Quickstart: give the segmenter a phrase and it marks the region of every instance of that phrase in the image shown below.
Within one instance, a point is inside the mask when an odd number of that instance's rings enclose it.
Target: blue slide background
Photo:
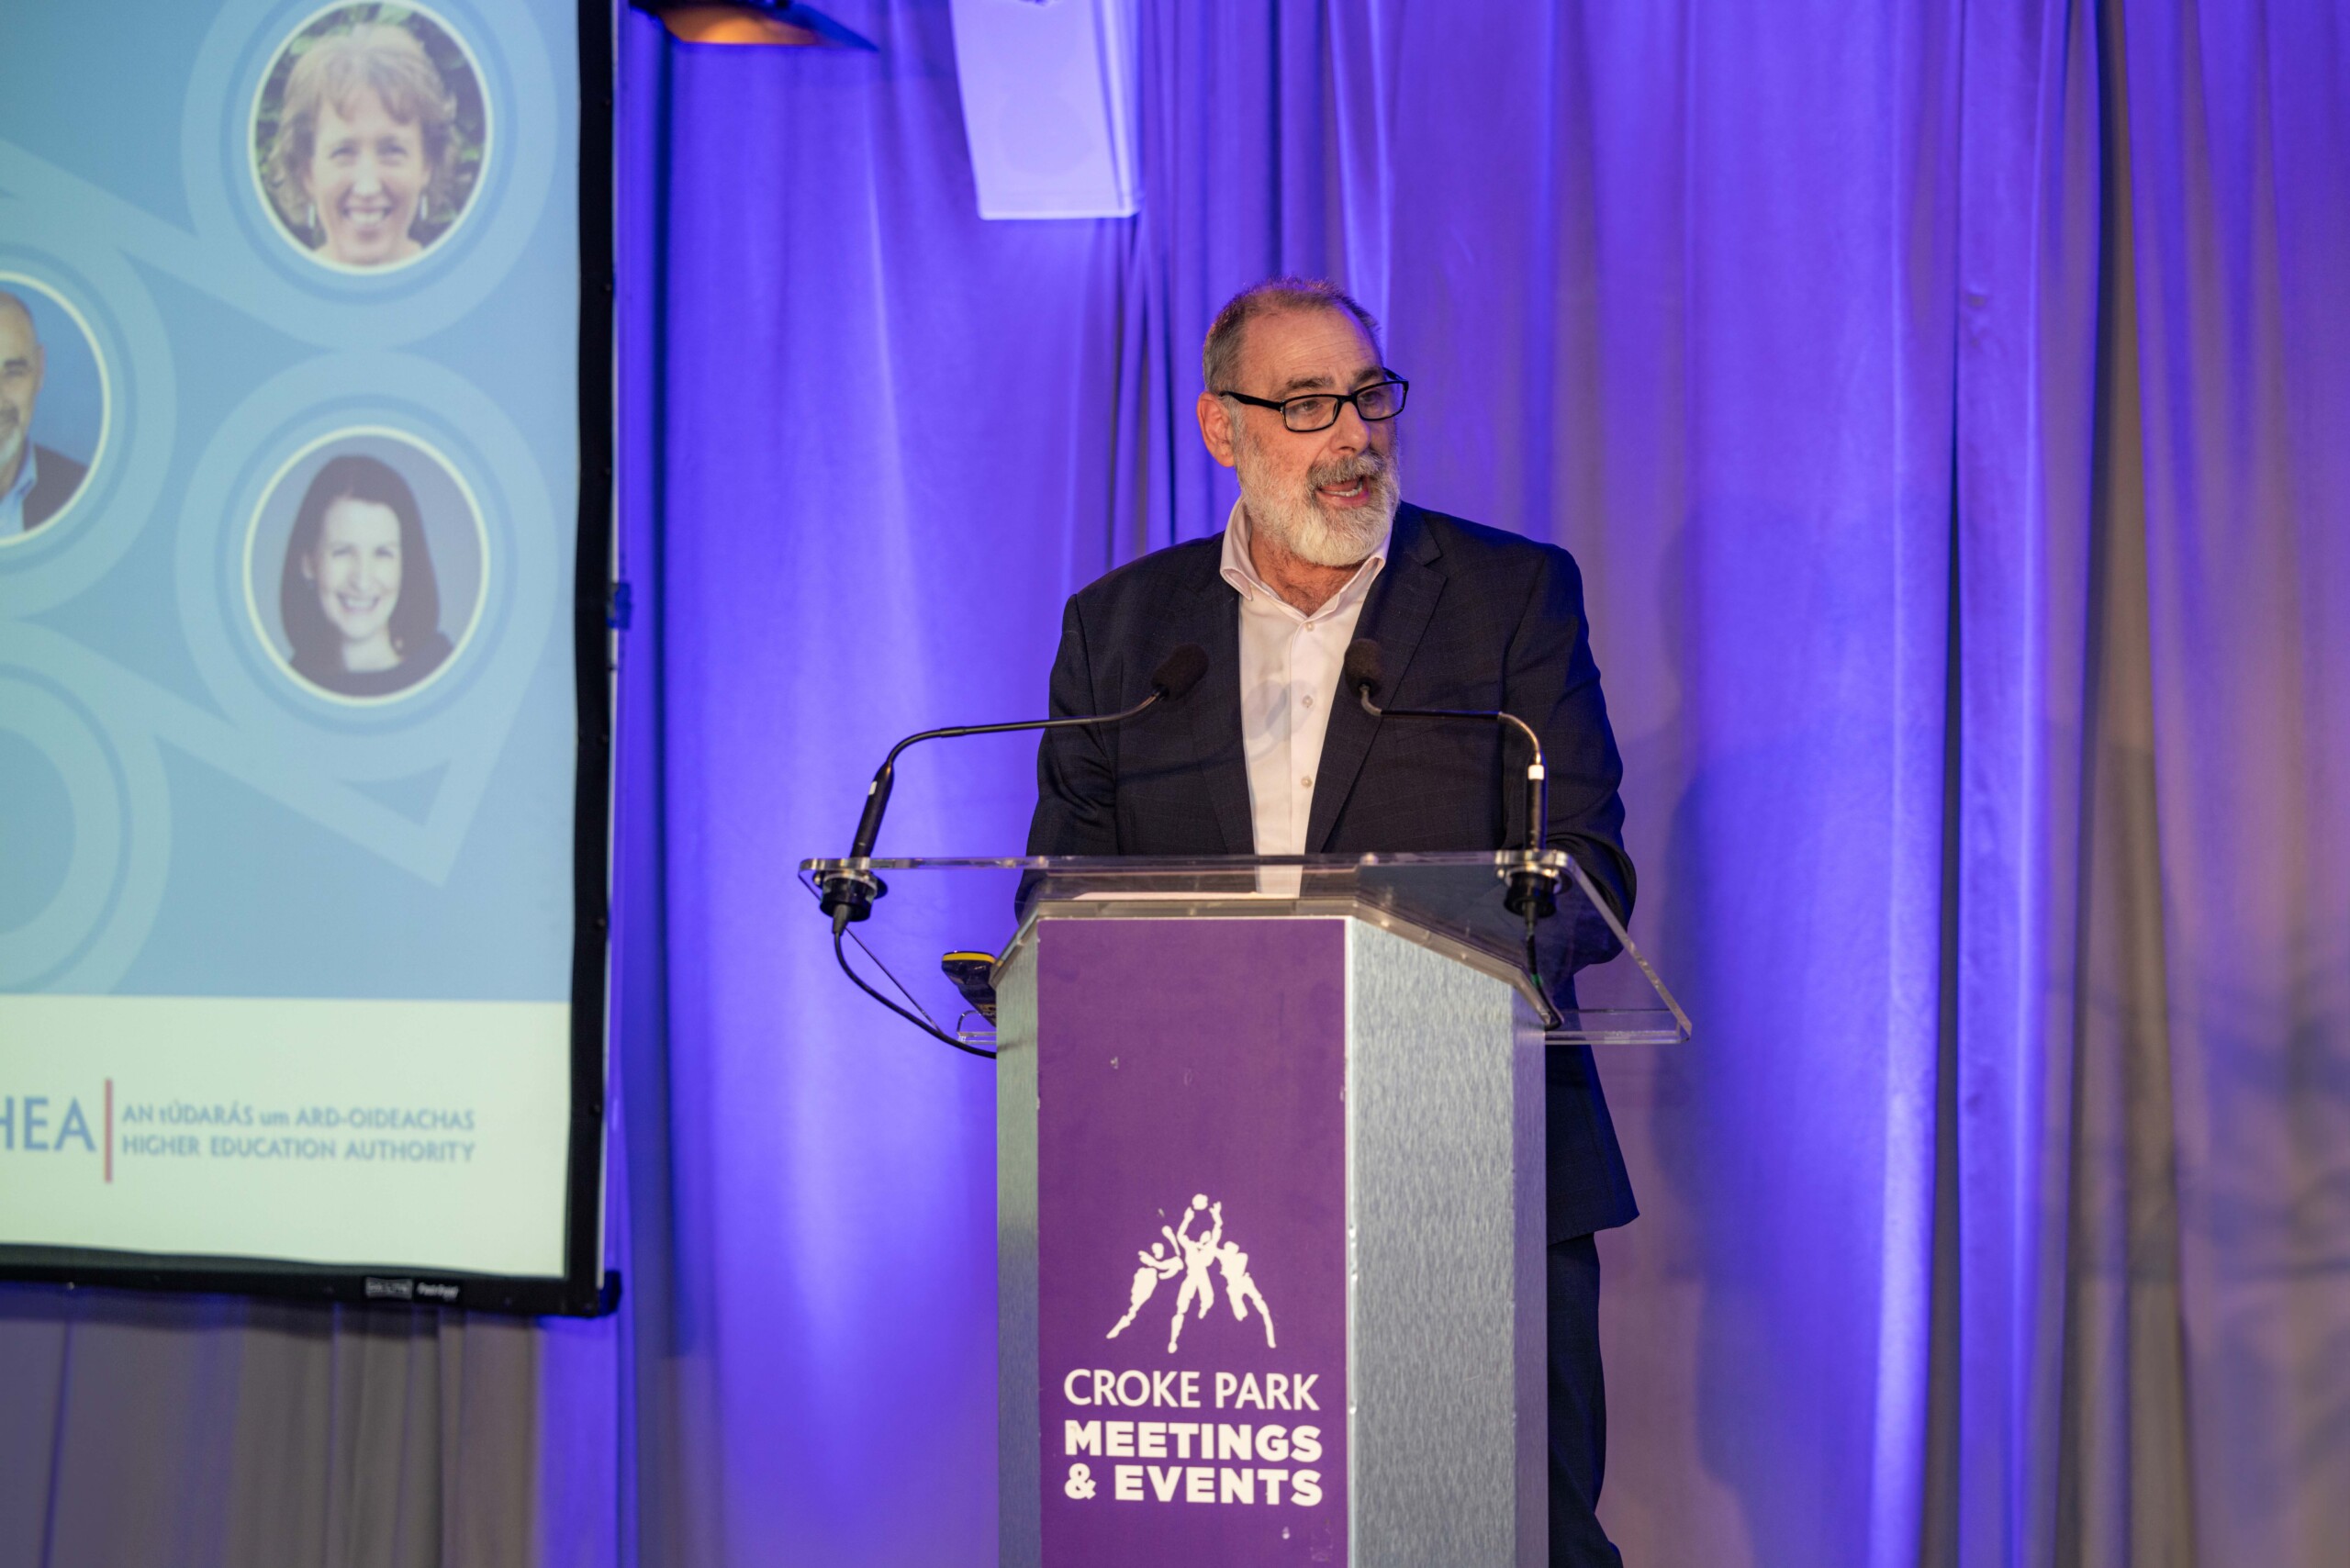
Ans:
[[[271,216],[252,173],[252,113],[263,73],[318,4],[136,0],[112,8],[14,7],[0,60],[0,274],[32,280],[81,312],[108,368],[112,408],[105,454],[71,509],[51,524],[0,545],[0,991],[565,1001],[572,964],[575,691],[568,619],[577,492],[575,10],[559,0],[444,0],[430,9],[477,61],[490,106],[490,149],[463,221],[411,264],[376,274],[334,272],[297,251]],[[356,427],[397,431],[437,452],[478,501],[490,559],[481,621],[440,679],[390,701],[342,702],[294,680],[255,633],[245,590],[245,537],[274,477],[309,443]]]

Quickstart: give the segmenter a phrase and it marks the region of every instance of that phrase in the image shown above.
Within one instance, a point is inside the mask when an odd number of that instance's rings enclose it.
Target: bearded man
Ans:
[[[1621,844],[1620,767],[1591,651],[1577,567],[1564,550],[1400,502],[1397,435],[1408,386],[1384,367],[1373,319],[1330,283],[1280,277],[1242,291],[1221,310],[1206,338],[1197,418],[1209,452],[1237,473],[1241,492],[1221,535],[1164,549],[1107,575],[1069,599],[1049,692],[1055,715],[1116,711],[1141,700],[1160,661],[1187,642],[1207,650],[1209,671],[1168,722],[1049,731],[1042,745],[1030,854],[1145,856],[1489,851],[1524,841],[1520,791],[1504,789],[1504,739],[1498,724],[1379,723],[1337,686],[1346,647],[1358,635],[1378,641],[1386,683],[1379,700],[1399,707],[1512,711],[1540,733],[1550,772],[1546,844],[1572,853],[1622,916],[1631,908],[1634,871]],[[1605,1410],[1597,1335],[1598,1260],[1592,1234],[1635,1217],[1628,1181],[1588,1047],[1551,1047],[1546,1060],[1550,1561],[1563,1565],[1620,1562],[1595,1516],[1604,1463]]]
[[[0,540],[39,529],[63,508],[78,490],[85,475],[85,465],[32,439],[33,421],[46,371],[46,358],[28,308],[18,295],[0,290]]]

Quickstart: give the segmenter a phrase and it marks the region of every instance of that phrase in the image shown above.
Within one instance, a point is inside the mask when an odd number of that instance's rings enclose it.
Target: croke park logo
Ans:
[[[1176,1353],[1188,1315],[1195,1310],[1200,1320],[1207,1318],[1216,1298],[1215,1272],[1221,1272],[1225,1295],[1236,1321],[1247,1322],[1252,1304],[1261,1323],[1267,1348],[1277,1348],[1272,1313],[1249,1272],[1249,1255],[1225,1235],[1222,1203],[1196,1193],[1176,1226],[1160,1226],[1163,1241],[1152,1241],[1147,1251],[1136,1251],[1139,1265],[1131,1277],[1129,1307],[1104,1337],[1114,1340],[1133,1324],[1163,1283],[1181,1276],[1169,1329],[1167,1353]],[[1192,1224],[1203,1214],[1209,1216],[1200,1235],[1192,1234]]]

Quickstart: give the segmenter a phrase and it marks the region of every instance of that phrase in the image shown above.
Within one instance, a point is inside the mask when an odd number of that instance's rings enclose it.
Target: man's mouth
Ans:
[[[1379,499],[1384,469],[1376,463],[1359,458],[1338,465],[1337,476],[1314,484],[1315,475],[1308,475],[1314,498],[1321,507],[1335,510],[1352,510],[1371,505]]]

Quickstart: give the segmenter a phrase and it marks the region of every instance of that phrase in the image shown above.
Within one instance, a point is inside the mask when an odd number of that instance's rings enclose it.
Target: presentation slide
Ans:
[[[464,1304],[468,1276],[551,1281],[591,1258],[601,1159],[601,1003],[575,1011],[576,995],[600,996],[602,887],[578,888],[579,843],[601,846],[606,824],[578,820],[583,751],[574,587],[580,545],[580,39],[574,0],[434,0],[434,4],[126,0],[112,6],[11,5],[0,50],[0,1273],[102,1278],[109,1269],[280,1278]]]

